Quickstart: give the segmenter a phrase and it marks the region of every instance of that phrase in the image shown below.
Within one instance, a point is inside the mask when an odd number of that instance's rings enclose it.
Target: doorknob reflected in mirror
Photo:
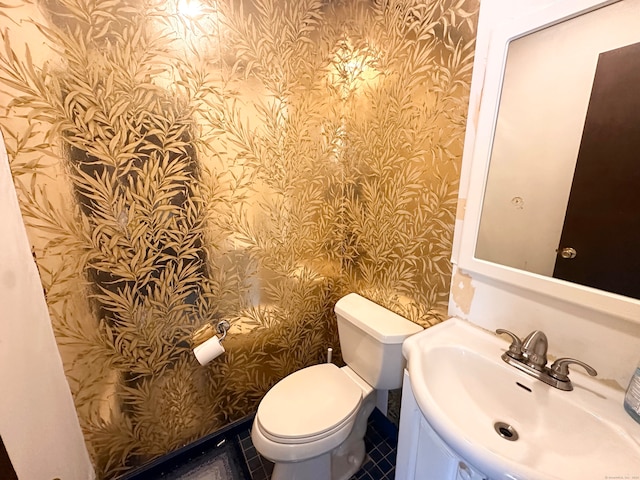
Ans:
[[[574,248],[570,247],[565,247],[560,250],[560,256],[564,259],[572,259],[576,257],[577,253],[577,252]]]

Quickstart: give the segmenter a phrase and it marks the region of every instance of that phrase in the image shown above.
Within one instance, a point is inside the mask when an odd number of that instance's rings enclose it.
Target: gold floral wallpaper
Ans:
[[[0,126],[8,147],[13,176],[77,411],[99,478],[112,478],[208,434],[253,412],[269,387],[289,372],[322,360],[328,346],[338,347],[333,305],[345,292],[358,292],[425,326],[442,320],[446,312],[450,275],[450,254],[464,129],[473,57],[478,0],[9,0],[0,8]],[[224,317],[232,323],[224,356],[201,368],[191,351],[191,336],[199,327]]]

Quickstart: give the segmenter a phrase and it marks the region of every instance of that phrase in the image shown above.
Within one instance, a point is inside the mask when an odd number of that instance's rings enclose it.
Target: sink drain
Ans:
[[[519,436],[516,430],[510,425],[504,422],[495,422],[494,427],[495,431],[503,438],[509,441],[514,441],[518,440]]]

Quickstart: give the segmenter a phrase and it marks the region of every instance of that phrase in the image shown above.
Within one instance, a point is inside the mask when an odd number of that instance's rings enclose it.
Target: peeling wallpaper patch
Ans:
[[[464,314],[469,314],[475,293],[475,289],[472,283],[472,277],[457,270],[454,274],[452,279],[451,294],[453,300]]]
[[[456,221],[463,221],[465,216],[466,209],[466,205],[467,201],[466,198],[459,198],[456,213],[456,218],[455,216]]]

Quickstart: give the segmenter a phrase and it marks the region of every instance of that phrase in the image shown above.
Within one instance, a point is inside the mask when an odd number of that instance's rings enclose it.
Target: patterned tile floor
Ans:
[[[118,480],[208,480],[212,479],[247,480],[270,480],[273,468],[273,464],[259,455],[252,443],[250,434],[253,417],[248,417],[228,427],[225,431],[219,432],[142,466],[135,471],[124,475]],[[366,456],[363,466],[350,480],[394,480],[397,445],[397,427],[376,408],[369,419],[365,438]]]
[[[393,480],[395,476],[395,468],[397,448],[397,433],[394,425],[376,409],[369,420],[365,440],[365,444],[367,455],[361,468],[350,480]],[[270,480],[273,467],[272,463],[260,456],[250,440],[250,425],[245,430],[238,434],[237,437],[252,480]]]

